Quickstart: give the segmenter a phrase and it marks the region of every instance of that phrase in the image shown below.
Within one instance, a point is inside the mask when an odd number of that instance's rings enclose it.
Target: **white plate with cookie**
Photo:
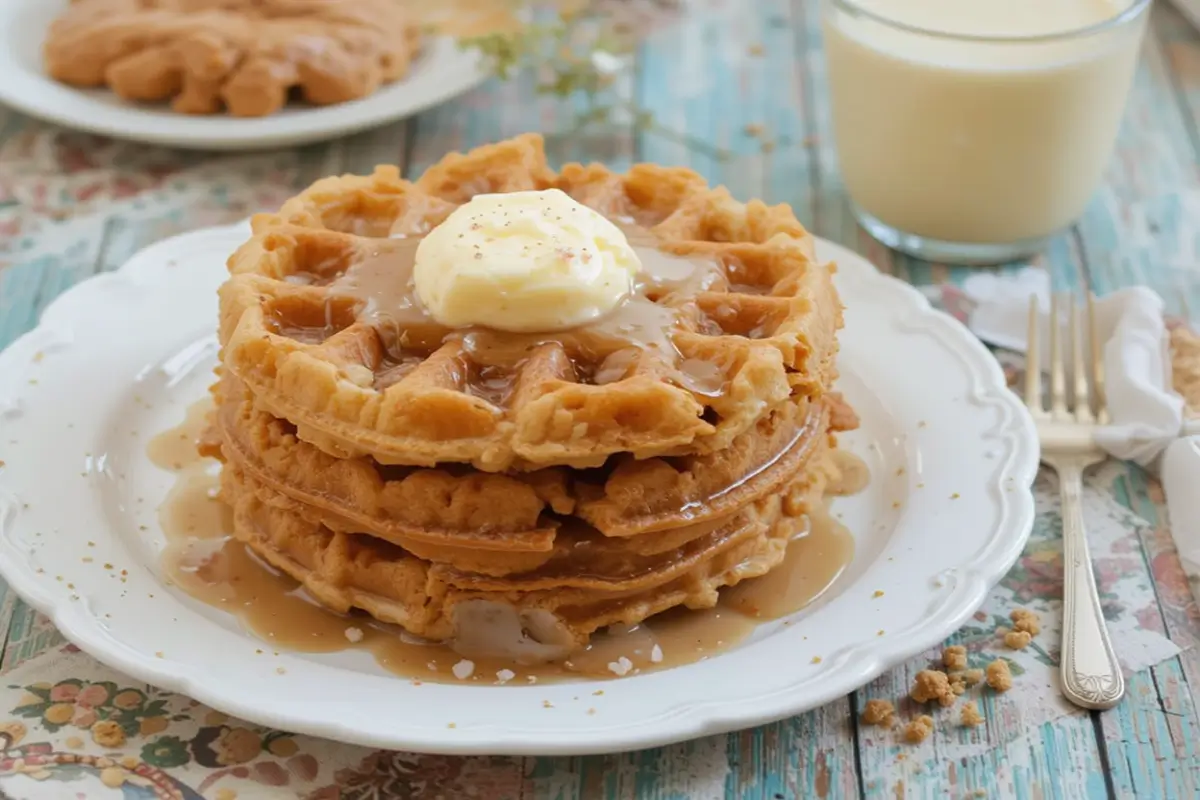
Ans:
[[[460,48],[454,38],[424,35],[402,78],[381,85],[358,99],[317,106],[293,99],[304,92],[301,78],[285,78],[286,105],[264,116],[233,116],[221,101],[212,113],[181,113],[172,109],[171,100],[179,95],[166,85],[179,79],[167,77],[146,78],[154,74],[151,67],[167,57],[145,48],[118,73],[126,77],[124,92],[165,97],[160,103],[124,100],[107,87],[78,88],[50,77],[44,48],[53,23],[71,4],[65,0],[9,0],[0,6],[0,102],[36,118],[89,133],[189,149],[237,150],[292,146],[349,134],[411,116],[471,89],[487,77],[478,54]],[[89,56],[88,49],[98,40],[111,40],[119,34],[107,30],[100,36],[69,41],[68,49],[83,76],[100,69],[87,63],[88,57],[110,62],[107,56]],[[354,64],[328,64],[308,83],[314,96],[340,96],[348,91],[339,81],[335,68]],[[253,94],[262,90],[248,80],[241,95],[243,107],[254,106]],[[313,52],[323,46],[301,31],[292,37]],[[193,56],[239,58],[217,50],[193,52]],[[151,19],[144,22],[164,28],[177,23]],[[259,64],[257,68],[269,73],[279,65]],[[189,104],[193,112],[204,105],[202,101]],[[366,85],[374,85],[376,78],[368,75]]]
[[[817,254],[840,264],[835,281],[846,308],[839,360],[840,388],[862,419],[859,429],[840,437],[841,446],[864,459],[873,476],[863,492],[833,501],[832,513],[853,536],[853,556],[811,606],[756,627],[698,661],[617,677],[536,682],[464,668],[448,681],[421,680],[422,663],[388,671],[354,642],[362,633],[350,622],[323,652],[301,652],[263,641],[230,614],[185,592],[163,569],[165,502],[179,478],[147,457],[162,433],[180,424],[213,379],[217,287],[226,279],[225,258],[248,237],[248,225],[192,232],[148,247],[120,270],[87,281],[61,295],[46,311],[39,326],[0,355],[0,571],[15,591],[50,618],[65,636],[96,658],[141,680],[190,695],[216,709],[262,724],[371,746],[441,753],[570,754],[631,750],[765,723],[833,701],[916,653],[936,645],[965,622],[1019,555],[1034,519],[1032,485],[1039,450],[1031,421],[992,357],[962,325],[935,309],[914,288],[879,273],[859,255],[822,241]]]

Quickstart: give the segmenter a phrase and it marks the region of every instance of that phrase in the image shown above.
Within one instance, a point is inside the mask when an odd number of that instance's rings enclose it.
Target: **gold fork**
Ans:
[[[1068,396],[1066,368],[1062,351],[1059,296],[1052,297],[1050,313],[1050,387],[1048,407],[1043,404],[1039,344],[1040,315],[1036,296],[1030,302],[1026,371],[1025,401],[1034,418],[1041,446],[1041,461],[1058,473],[1062,503],[1062,531],[1064,555],[1064,579],[1061,677],[1063,694],[1074,704],[1091,709],[1108,709],[1117,704],[1124,693],[1124,680],[1106,629],[1088,551],[1082,507],[1082,479],[1085,469],[1106,459],[1106,454],[1094,443],[1093,432],[1108,420],[1103,371],[1092,296],[1088,293],[1086,310],[1090,352],[1089,363],[1085,367],[1083,337],[1077,304],[1068,295],[1072,390]]]

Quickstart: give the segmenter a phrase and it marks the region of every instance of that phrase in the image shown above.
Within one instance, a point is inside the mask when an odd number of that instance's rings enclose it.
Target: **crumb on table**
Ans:
[[[1035,613],[1023,608],[1014,609],[1010,614],[1010,618],[1013,623],[1012,631],[1028,633],[1032,637],[1040,633],[1040,617]]]
[[[950,689],[954,695],[959,696],[965,693],[967,686],[963,673],[959,672],[948,675]]]
[[[967,688],[972,687],[980,683],[984,680],[984,671],[981,669],[974,668],[972,669],[968,669],[961,675]]]
[[[1013,679],[1008,663],[1002,659],[996,659],[987,665],[986,670],[986,682],[992,689],[998,692],[1003,692],[1008,690],[1012,687]]]
[[[1032,641],[1032,636],[1028,631],[1012,630],[1005,634],[1003,639],[1005,646],[1010,649],[1017,650],[1023,649]]]
[[[905,741],[911,744],[918,744],[925,740],[933,731],[934,726],[932,717],[928,715],[921,715],[907,724],[903,730],[903,737]]]
[[[985,721],[978,709],[976,702],[970,701],[962,706],[961,715],[961,725],[973,727],[981,724]]]
[[[872,699],[867,702],[861,715],[861,720],[864,724],[890,728],[895,724],[895,708],[890,701],[879,699]]]
[[[948,706],[953,704],[955,696],[950,686],[948,676],[943,672],[936,670],[922,670],[916,674],[909,697],[917,703],[926,703],[936,699],[941,706]]]
[[[953,645],[947,647],[943,650],[942,659],[943,666],[948,670],[965,670],[968,664],[966,648],[962,645]]]

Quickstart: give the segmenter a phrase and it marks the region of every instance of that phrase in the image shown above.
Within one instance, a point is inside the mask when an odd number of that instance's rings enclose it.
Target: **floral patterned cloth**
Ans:
[[[370,750],[259,727],[230,718],[185,697],[137,683],[97,663],[71,645],[62,645],[7,674],[0,700],[0,796],[33,800],[45,798],[123,798],[127,800],[248,800],[255,798],[297,797],[311,800],[462,797],[497,798],[518,797],[523,779],[517,769],[492,767],[505,759],[458,759]]]

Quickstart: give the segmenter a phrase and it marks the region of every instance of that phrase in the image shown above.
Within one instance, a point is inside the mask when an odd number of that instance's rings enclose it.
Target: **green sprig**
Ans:
[[[506,81],[526,69],[537,76],[535,90],[538,95],[552,97],[561,101],[583,99],[585,108],[577,114],[566,135],[577,133],[591,125],[609,123],[616,112],[628,116],[635,131],[653,133],[680,143],[692,150],[723,160],[731,157],[730,153],[686,133],[659,124],[652,111],[624,98],[616,97],[613,88],[618,72],[604,68],[594,54],[606,54],[608,61],[630,64],[639,44],[636,32],[601,7],[613,4],[593,1],[569,13],[560,13],[552,22],[533,21],[512,30],[458,38],[459,48],[479,52],[491,76]],[[534,18],[536,3],[515,3],[524,18]]]

